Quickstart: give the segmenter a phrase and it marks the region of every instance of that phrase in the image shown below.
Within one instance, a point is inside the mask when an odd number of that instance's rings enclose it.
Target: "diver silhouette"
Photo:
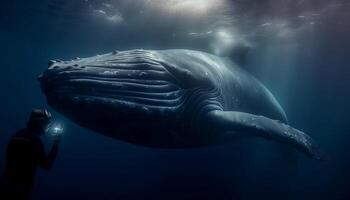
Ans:
[[[2,185],[0,191],[0,200],[24,200],[31,199],[32,191],[37,168],[39,166],[42,168],[47,170],[51,168],[57,156],[60,139],[60,134],[55,136],[53,142],[53,146],[47,155],[46,155],[43,144],[39,136],[44,135],[49,128],[51,120],[51,114],[45,109],[34,109],[31,113],[27,126],[27,127],[20,130],[13,136],[7,146],[5,170],[3,177]]]

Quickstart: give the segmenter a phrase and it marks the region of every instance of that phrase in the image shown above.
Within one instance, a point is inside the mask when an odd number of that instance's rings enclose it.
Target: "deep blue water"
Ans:
[[[349,116],[350,106],[350,45],[349,2],[337,0],[329,1],[279,1],[275,0],[219,1],[160,1],[96,1],[40,0],[33,2],[27,0],[2,1],[0,9],[0,57],[1,61],[0,76],[0,171],[2,171],[6,145],[12,134],[24,125],[31,110],[35,107],[48,107],[35,77],[47,68],[48,59],[71,59],[78,56],[85,57],[108,52],[116,49],[121,50],[138,48],[155,49],[183,48],[200,50],[224,56],[232,56],[235,45],[244,45],[250,47],[243,67],[264,83],[271,90],[287,113],[290,124],[312,136],[331,157],[330,161],[320,162],[309,159],[300,154],[297,168],[285,166],[274,152],[275,143],[261,140],[242,140],[230,145],[194,150],[167,150],[139,147],[111,139],[79,127],[53,111],[55,116],[65,122],[66,130],[58,157],[52,171],[38,171],[33,199],[259,199],[348,199],[350,182],[350,147],[348,143],[350,136]],[[50,147],[50,138],[46,137],[46,146]],[[289,192],[283,187],[290,184]]]

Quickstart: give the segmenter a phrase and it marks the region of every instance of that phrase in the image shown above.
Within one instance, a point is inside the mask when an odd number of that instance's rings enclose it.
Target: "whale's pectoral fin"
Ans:
[[[328,158],[322,154],[320,150],[311,137],[304,133],[292,127],[277,120],[273,120],[269,118],[263,116],[259,116],[252,114],[242,112],[230,111],[210,111],[206,117],[208,124],[212,128],[217,128],[223,131],[228,131],[246,134],[250,135],[257,136],[283,143],[287,144],[304,153],[310,157],[319,160],[324,160]]]

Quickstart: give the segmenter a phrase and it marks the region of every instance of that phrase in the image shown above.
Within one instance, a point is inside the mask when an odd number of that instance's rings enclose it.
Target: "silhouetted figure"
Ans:
[[[44,169],[50,169],[57,155],[60,138],[58,134],[54,139],[54,143],[49,153],[46,156],[43,144],[39,136],[44,135],[49,126],[51,119],[51,115],[46,109],[34,109],[31,114],[26,128],[19,130],[11,139],[8,145],[6,155],[6,161],[3,184],[0,195],[0,199],[4,200],[7,199],[18,199],[22,200],[31,199],[31,195],[37,168],[39,166]]]

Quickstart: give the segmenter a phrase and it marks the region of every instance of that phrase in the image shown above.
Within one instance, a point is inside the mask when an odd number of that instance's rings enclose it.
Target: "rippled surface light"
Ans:
[[[211,47],[213,51],[216,55],[222,55],[229,51],[235,44],[238,41],[236,41],[234,36],[230,31],[223,29],[218,29],[214,34],[214,35],[213,39],[211,43]]]
[[[158,3],[163,2],[163,3],[157,5],[161,5],[163,9],[172,12],[180,12],[189,14],[194,15],[196,15],[201,14],[199,15],[207,14],[212,11],[216,9],[220,8],[226,5],[228,3],[224,0],[177,0],[161,1],[157,0]]]

